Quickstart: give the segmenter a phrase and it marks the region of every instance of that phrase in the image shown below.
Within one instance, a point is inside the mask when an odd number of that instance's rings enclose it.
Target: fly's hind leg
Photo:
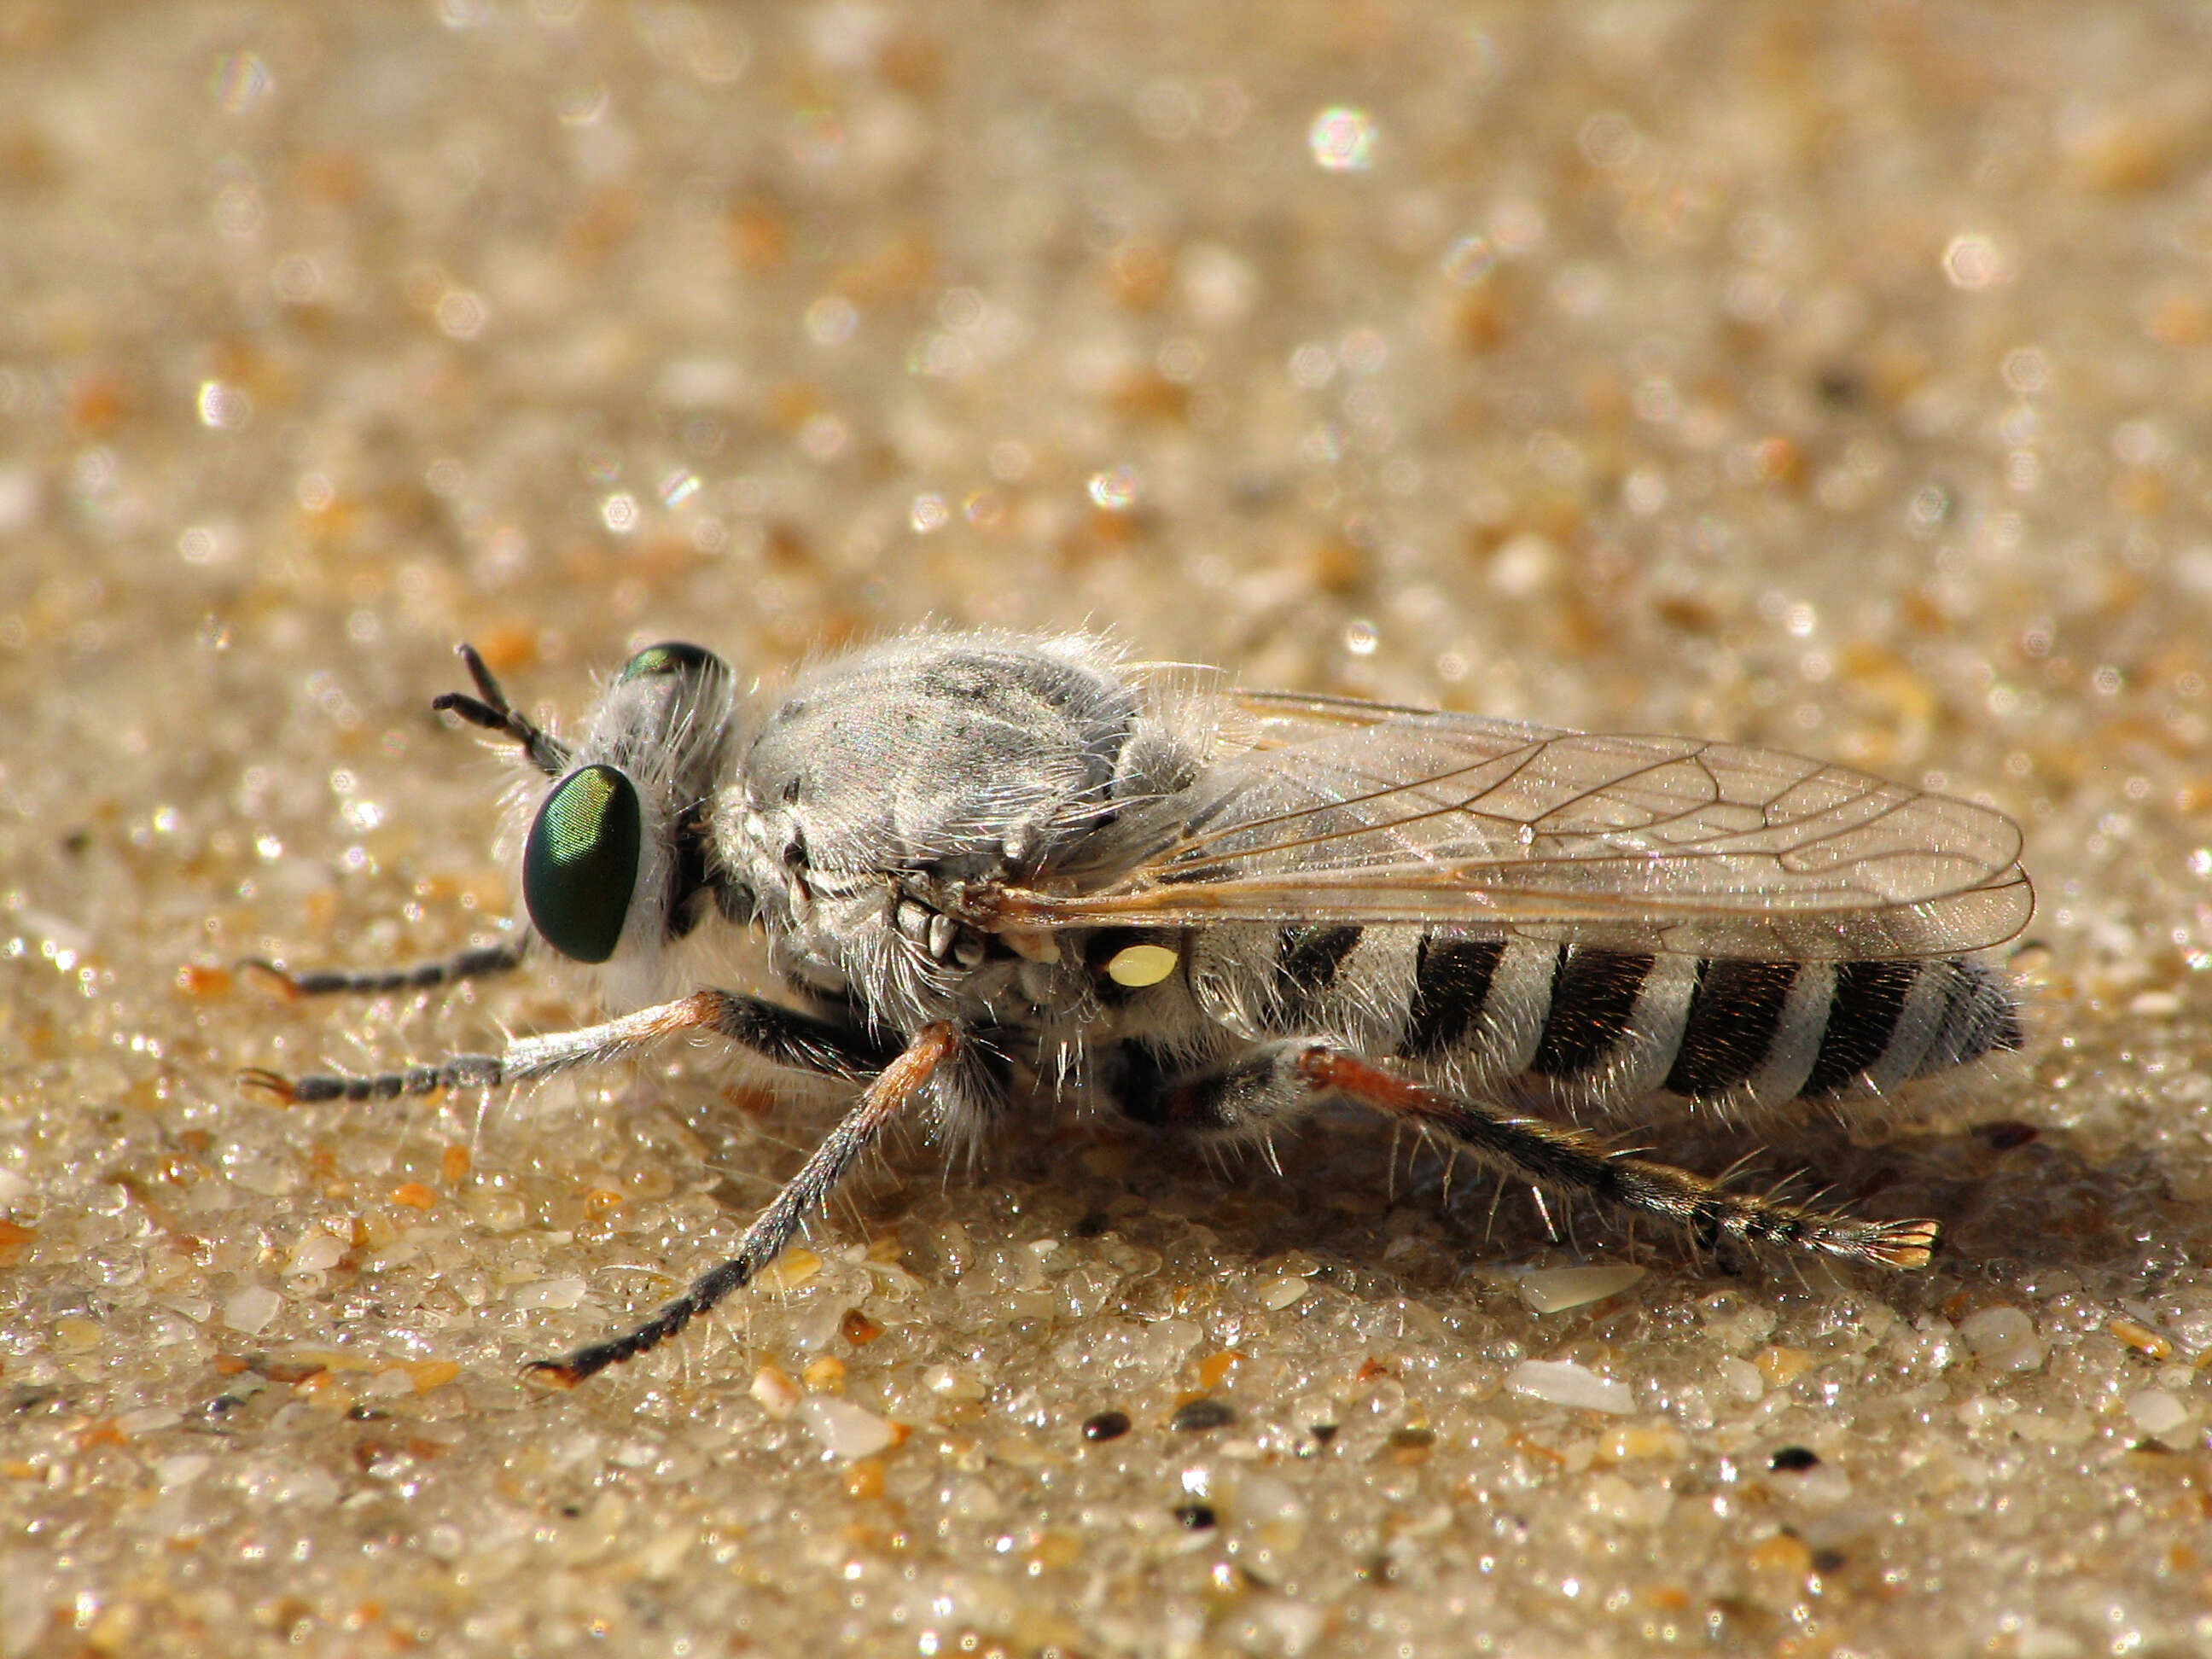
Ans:
[[[1225,1135],[1256,1136],[1297,1120],[1328,1097],[1343,1097],[1401,1122],[1444,1136],[1503,1176],[1562,1194],[1583,1194],[1610,1208],[1683,1226],[1707,1248],[1729,1239],[1900,1268],[1921,1268],[1929,1261],[1940,1230],[1933,1220],[1863,1220],[1727,1188],[1690,1171],[1610,1150],[1595,1136],[1540,1118],[1521,1116],[1419,1084],[1324,1042],[1294,1040],[1267,1044],[1219,1070],[1178,1079],[1132,1077],[1124,1107],[1141,1121]]]

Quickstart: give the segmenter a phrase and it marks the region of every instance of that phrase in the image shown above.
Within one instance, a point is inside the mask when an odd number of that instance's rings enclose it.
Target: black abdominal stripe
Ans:
[[[1464,930],[1322,925],[1274,930],[1272,985],[1254,1020],[1269,1035],[1323,1035],[1370,1054],[1389,1054],[1479,1086],[1537,1079],[1569,1100],[1623,1101],[1662,1091],[1699,1102],[1747,1105],[1880,1091],[2022,1044],[2017,1003],[1998,970],[1975,957],[1801,963],[1630,953],[1590,946],[1481,936]]]

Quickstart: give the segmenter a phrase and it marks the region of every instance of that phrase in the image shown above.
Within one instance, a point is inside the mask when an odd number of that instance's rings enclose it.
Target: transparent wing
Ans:
[[[2015,824],[1990,810],[1784,751],[1682,738],[1588,734],[1459,714],[1291,694],[1243,693],[1232,696],[1251,746],[1214,764],[1188,789],[1132,811],[1104,830],[1056,890],[1006,890],[994,903],[994,926],[1190,925],[1218,921],[1476,923],[1624,948],[1786,958],[1875,957],[1959,953],[2002,942],[2024,927],[2033,906]]]

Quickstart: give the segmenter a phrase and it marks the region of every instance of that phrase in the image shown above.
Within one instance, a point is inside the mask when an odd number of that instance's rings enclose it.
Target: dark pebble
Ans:
[[[1193,1503],[1177,1507],[1174,1512],[1177,1519],[1188,1528],[1194,1531],[1211,1528],[1217,1525],[1218,1516],[1212,1505],[1201,1503]]]
[[[1849,368],[1838,366],[1823,369],[1815,375],[1814,383],[1816,391],[1822,400],[1837,408],[1848,408],[1858,404],[1864,398],[1865,386],[1863,379],[1857,372]]]
[[[1820,1461],[1817,1454],[1808,1448],[1791,1445],[1779,1449],[1771,1456],[1770,1468],[1778,1472],[1803,1472],[1818,1466]]]
[[[1176,1411],[1170,1419],[1170,1427],[1177,1431],[1189,1432],[1205,1431],[1224,1426],[1234,1420],[1234,1409],[1224,1402],[1207,1396],[1187,1402]]]
[[[1095,1442],[1110,1441],[1127,1434],[1131,1427],[1131,1421],[1127,1414],[1116,1409],[1100,1413],[1086,1419],[1082,1425],[1082,1432],[1085,1439]]]

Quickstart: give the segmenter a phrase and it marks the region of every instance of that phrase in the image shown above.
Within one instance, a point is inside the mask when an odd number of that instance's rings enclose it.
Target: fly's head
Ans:
[[[715,836],[738,878],[757,895],[779,969],[822,989],[848,992],[894,1024],[963,1016],[988,1000],[1024,959],[1005,941],[963,921],[966,898],[1002,884],[1048,879],[1118,808],[1129,780],[1124,763],[1139,717],[1136,698],[1095,643],[982,635],[921,636],[896,641],[833,663],[797,685],[753,737]]]
[[[720,658],[696,646],[669,641],[636,653],[611,683],[573,747],[546,738],[525,748],[544,777],[526,792],[529,823],[522,850],[520,890],[532,929],[559,956],[597,969],[615,1002],[641,1002],[656,993],[665,951],[715,909],[742,921],[751,914],[750,896],[717,868],[709,839],[713,799],[732,744],[733,676]]]

